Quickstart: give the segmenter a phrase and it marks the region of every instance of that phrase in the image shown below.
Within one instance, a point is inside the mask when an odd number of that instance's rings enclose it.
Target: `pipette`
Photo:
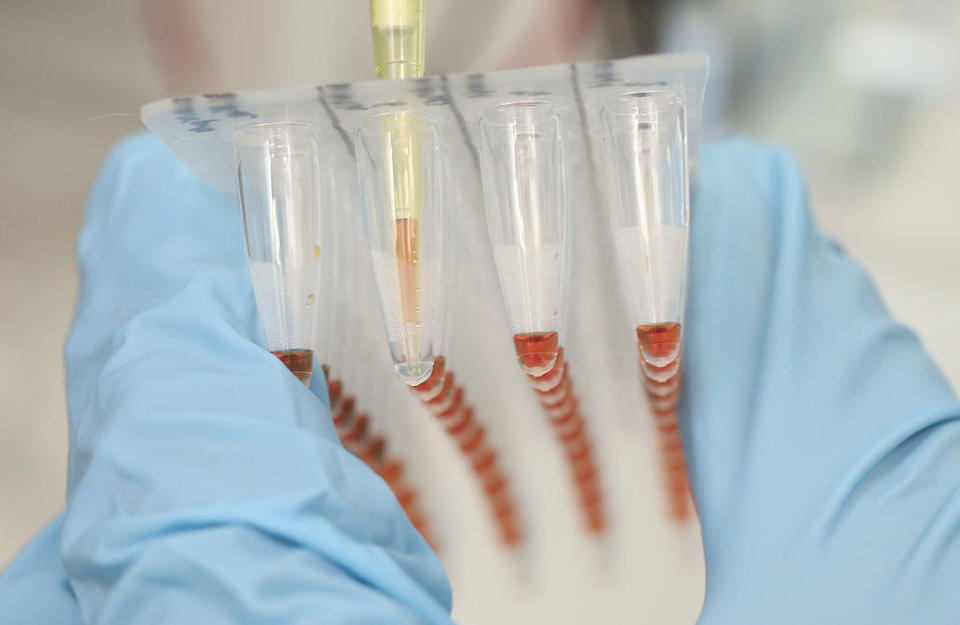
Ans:
[[[482,423],[478,420],[442,354],[435,353],[440,315],[438,302],[442,259],[439,254],[442,211],[438,205],[438,137],[435,125],[419,111],[402,111],[369,118],[360,133],[360,171],[369,173],[365,180],[367,227],[371,240],[374,266],[382,297],[396,373],[424,405],[441,422],[464,456],[482,487],[502,542],[510,548],[520,546],[524,535],[509,479]],[[376,74],[379,78],[396,79],[419,77],[424,73],[423,0],[371,0],[371,20]],[[378,136],[372,136],[371,125]]]
[[[393,243],[402,319],[400,353],[394,355],[396,373],[408,384],[415,385],[429,377],[433,361],[424,344],[421,302],[421,222],[423,203],[422,178],[422,117],[406,110],[381,117],[380,121],[384,137],[383,145],[386,205],[379,210],[389,210],[393,225]],[[370,8],[375,67],[378,78],[395,79],[421,77],[424,71],[423,0],[371,0]]]
[[[395,79],[418,77],[422,76],[424,71],[424,23],[423,0],[371,0],[370,7],[375,68],[378,78]]]

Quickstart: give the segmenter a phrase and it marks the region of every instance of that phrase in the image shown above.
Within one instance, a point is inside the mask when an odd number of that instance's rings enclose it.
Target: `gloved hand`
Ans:
[[[0,587],[0,623],[11,615],[31,624],[80,622],[113,625],[140,623],[217,624],[374,623],[449,624],[450,590],[438,560],[408,521],[386,484],[341,446],[330,420],[324,381],[318,373],[313,394],[265,349],[252,295],[237,206],[199,183],[154,137],[143,135],[124,141],[111,155],[93,191],[78,247],[83,285],[66,353],[71,436],[67,507],[62,528],[56,523],[9,568]],[[47,601],[37,590],[63,587],[67,579],[75,601]],[[52,546],[57,530],[66,578],[59,576]]]
[[[0,625],[84,625],[75,596],[69,582],[60,557],[59,544],[63,518],[61,513],[23,549],[0,577]]]
[[[685,393],[680,410],[692,485],[702,522],[707,578],[701,625],[802,624],[960,624],[960,404],[912,331],[891,320],[864,271],[812,225],[802,180],[794,163],[780,152],[737,141],[705,149],[692,215],[690,299],[685,335]]]
[[[141,622],[143,616],[173,622],[260,622],[324,617],[324,621],[396,622],[390,608],[442,621],[450,598],[437,566],[382,485],[336,445],[331,427],[308,433],[321,405],[248,339],[258,335],[234,207],[197,184],[153,142],[139,138],[119,149],[94,195],[80,253],[87,276],[68,357],[74,436],[69,507],[62,540],[68,572],[87,622]],[[952,585],[959,569],[960,406],[911,333],[890,320],[862,271],[813,229],[797,169],[781,154],[740,141],[705,149],[692,220],[691,297],[685,331],[686,396],[682,418],[694,491],[702,518],[708,577],[702,623],[953,623],[959,613]],[[9,568],[0,587],[0,606],[18,608],[27,588],[64,586],[49,543],[55,524]],[[352,499],[346,482],[362,484],[364,497]],[[364,529],[349,524],[367,504]],[[29,622],[75,622],[58,616]]]

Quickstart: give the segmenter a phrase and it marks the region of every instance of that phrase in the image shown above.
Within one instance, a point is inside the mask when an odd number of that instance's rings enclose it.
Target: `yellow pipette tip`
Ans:
[[[423,0],[371,0],[370,6],[375,68],[378,78],[407,78],[424,76],[424,23]]]

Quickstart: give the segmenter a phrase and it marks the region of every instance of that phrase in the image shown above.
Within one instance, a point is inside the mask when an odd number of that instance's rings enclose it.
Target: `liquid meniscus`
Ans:
[[[670,357],[675,354],[681,341],[681,324],[677,322],[668,322],[645,325],[639,325],[636,329],[639,344],[645,356],[652,358],[658,358]]]
[[[558,346],[558,332],[535,332],[533,333],[521,333],[513,336],[516,353],[522,367],[528,375],[540,376],[551,370],[557,359]]]

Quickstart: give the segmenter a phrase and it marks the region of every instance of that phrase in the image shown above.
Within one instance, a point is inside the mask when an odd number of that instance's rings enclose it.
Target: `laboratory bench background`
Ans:
[[[659,3],[622,0],[427,0],[427,73],[491,69],[626,55],[657,50],[704,50],[713,56],[704,118],[708,137],[738,132],[791,148],[806,171],[816,220],[869,269],[894,316],[914,328],[955,388],[960,387],[960,202],[960,4],[950,1],[725,0]],[[64,505],[67,436],[62,350],[78,286],[74,244],[88,190],[109,145],[140,127],[139,105],[171,95],[358,80],[373,77],[367,2],[339,0],[228,1],[152,0],[128,1],[0,0],[0,317],[0,567],[6,564],[32,535]],[[702,590],[702,564],[696,551],[673,544],[646,550],[642,540],[627,543],[635,561],[610,574],[591,570],[549,574],[526,592],[559,595],[575,588],[580,575],[606,577],[605,588],[659,582],[658,606],[616,601],[630,591],[612,592],[606,615],[661,616],[657,622],[693,622]],[[478,555],[479,566],[453,580],[458,614],[472,622],[487,622],[483,597],[506,591],[497,560]],[[650,489],[616,508],[636,524],[629,530],[642,537],[659,504],[652,480]],[[539,600],[518,598],[509,606],[527,621],[544,616]],[[544,622],[561,623],[582,614],[559,610]],[[461,549],[457,570],[472,556]],[[560,481],[545,471],[534,478]]]

